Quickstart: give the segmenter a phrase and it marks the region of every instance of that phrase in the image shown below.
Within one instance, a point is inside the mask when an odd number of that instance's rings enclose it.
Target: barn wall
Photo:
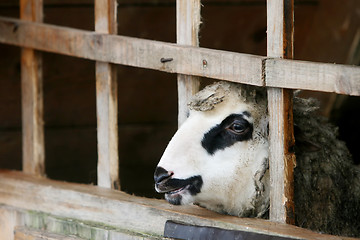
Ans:
[[[46,171],[49,178],[84,183],[96,183],[96,162],[97,158],[96,139],[95,79],[94,62],[55,54],[43,53],[44,71],[44,105],[46,161]],[[119,145],[120,173],[123,190],[143,196],[155,196],[153,189],[152,176],[153,170],[177,126],[177,99],[175,75],[155,71],[118,66],[119,126]],[[360,3],[355,0],[349,0],[344,4],[334,0],[298,0],[295,6],[295,59],[329,62],[347,63],[351,44],[360,21],[358,13]],[[266,10],[265,1],[210,1],[203,1],[202,22],[200,37],[200,46],[260,55],[266,55]],[[20,49],[0,44],[0,168],[21,169]],[[119,1],[118,17],[119,21],[118,34],[170,42],[175,42],[175,1],[163,0],[161,1]],[[45,4],[45,22],[48,23],[90,30],[94,29],[93,2],[87,0],[65,1],[47,0]],[[18,5],[13,1],[5,0],[0,2],[0,16],[18,17]],[[330,100],[329,94],[315,94],[321,97],[324,109]]]

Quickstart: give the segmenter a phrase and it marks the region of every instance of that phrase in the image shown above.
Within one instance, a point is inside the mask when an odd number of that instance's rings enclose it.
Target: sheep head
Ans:
[[[189,117],[178,130],[169,143],[155,171],[154,178],[156,191],[165,194],[165,199],[169,202],[176,205],[183,204],[197,204],[214,211],[239,216],[262,216],[267,212],[269,205],[268,141],[268,133],[267,128],[268,124],[266,98],[262,89],[225,82],[219,82],[207,87],[194,96],[193,100],[189,103],[190,113]]]

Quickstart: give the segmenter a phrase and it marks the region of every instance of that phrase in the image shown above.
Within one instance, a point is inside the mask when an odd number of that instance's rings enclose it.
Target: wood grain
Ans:
[[[360,68],[356,66],[331,64],[310,62],[281,59],[268,59],[266,62],[266,85],[269,86],[275,87],[280,85],[290,89],[299,89],[330,92],[358,96],[360,95]]]
[[[180,46],[169,43],[122,36],[109,35],[45,24],[26,22],[12,18],[0,17],[0,42],[21,47],[33,48],[39,50],[99,61],[157,70],[165,72],[206,77],[259,86],[270,86],[284,88],[310,89],[312,86],[317,91],[332,92],[360,96],[359,84],[360,80],[360,67],[337,64],[317,63],[302,61],[296,61],[292,63],[288,60],[245,54],[187,46]],[[329,83],[323,84],[328,70],[333,73],[331,79],[341,85],[335,88]],[[160,58],[174,58],[171,62],[161,63]]]
[[[17,227],[14,232],[14,240],[85,240],[85,239],[72,236],[67,236],[48,232],[39,230],[35,230],[24,227]]]
[[[37,175],[45,175],[45,154],[44,139],[43,106],[42,69],[42,61],[40,53],[30,48],[23,48],[21,52],[21,81],[22,103],[22,114],[23,146],[23,171],[29,173]],[[43,4],[42,0],[20,0],[20,18],[26,21],[42,22],[43,17]]]
[[[3,207],[0,207],[0,236],[2,240],[13,240],[14,238],[14,230],[16,226],[22,225],[24,224],[24,220],[18,212],[14,211],[10,208],[5,206],[1,206]]]
[[[294,207],[294,180],[293,171],[295,163],[295,155],[291,150],[294,144],[292,101],[293,96],[291,90],[276,88],[268,88],[269,133],[269,139],[270,147],[269,156],[270,178],[271,185],[270,198],[270,220],[284,223],[295,224]],[[268,0],[267,3],[267,53],[268,57],[281,58],[293,58],[293,33],[294,29],[293,22],[294,0]]]
[[[117,79],[116,66],[110,63],[96,61],[96,92],[97,120],[98,158],[97,177],[98,185],[102,187],[117,189],[120,189],[119,172],[118,141],[118,110]],[[99,33],[108,34],[117,34],[117,7],[116,0],[95,0],[95,31]]]
[[[6,205],[24,211],[28,210],[49,213],[53,215],[67,219],[77,219],[80,221],[86,221],[94,223],[101,223],[101,226],[111,226],[152,235],[163,235],[165,223],[168,220],[185,222],[189,224],[218,227],[226,229],[241,230],[246,231],[286,237],[294,237],[302,239],[341,239],[340,237],[315,233],[311,231],[297,227],[285,224],[273,222],[261,219],[240,218],[216,213],[196,206],[173,206],[163,200],[149,199],[128,195],[122,192],[95,186],[69,183],[40,178],[19,172],[0,170],[0,207]]]
[[[264,57],[246,54],[186,46],[180,46],[175,44],[129,37],[103,34],[93,32],[46,24],[30,23],[11,18],[0,17],[0,43],[35,48],[39,50],[45,51],[93,60],[138,67],[157,70],[165,72],[206,77],[260,86],[263,86],[262,73],[262,61]],[[171,62],[162,63],[160,58],[173,58]],[[203,64],[205,59],[207,64]]]
[[[200,0],[192,0],[188,1],[178,0],[176,2],[176,15],[177,23],[176,21],[177,33],[177,43],[180,45],[194,46],[197,47],[199,46],[199,37],[198,37],[200,25],[200,19],[201,5]],[[200,85],[200,81],[199,77],[188,75],[178,74],[177,78],[178,90],[178,126],[180,126],[187,118],[189,114],[188,106],[187,105],[191,98],[195,93],[199,91]]]

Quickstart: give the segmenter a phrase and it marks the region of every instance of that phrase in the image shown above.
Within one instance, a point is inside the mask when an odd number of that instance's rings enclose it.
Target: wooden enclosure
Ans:
[[[43,0],[20,0],[20,18],[0,16],[0,43],[21,48],[22,160],[22,171],[0,170],[0,239],[162,239],[166,220],[173,220],[195,225],[208,226],[300,239],[339,239],[339,237],[319,234],[292,226],[294,222],[293,181],[294,154],[289,150],[294,143],[292,116],[292,90],[298,89],[360,96],[360,67],[348,65],[294,60],[294,0],[268,0],[266,4],[267,28],[267,56],[257,55],[199,47],[199,31],[201,23],[201,0],[178,1],[162,1],[163,4],[176,4],[176,43],[152,40],[118,34],[118,25],[121,21],[116,0],[95,0],[93,4],[87,2],[94,12],[94,31],[43,23],[44,13]],[[119,162],[119,141],[125,141],[118,131],[119,105],[118,85],[122,81],[117,74],[119,65],[177,74],[178,98],[178,126],[188,117],[186,104],[191,96],[199,90],[201,77],[266,87],[268,91],[270,122],[270,170],[272,186],[271,195],[270,220],[254,219],[243,219],[216,214],[196,206],[171,206],[162,200],[134,196],[120,191],[122,184],[119,174],[123,171]],[[95,77],[96,96],[97,148],[97,186],[52,180],[47,178],[45,149],[46,143],[44,128],[43,58],[41,52],[70,56],[95,62],[93,73]]]

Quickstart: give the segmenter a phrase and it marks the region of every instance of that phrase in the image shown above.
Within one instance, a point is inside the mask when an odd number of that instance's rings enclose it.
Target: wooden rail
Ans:
[[[31,47],[40,50],[93,60],[163,71],[166,72],[208,77],[225,80],[238,81],[254,85],[263,85],[262,78],[262,57],[252,55],[235,53],[187,46],[181,46],[174,44],[122,36],[116,36],[91,32],[46,24],[30,23],[11,18],[0,17],[0,43]],[[161,61],[161,59],[173,58],[173,61],[165,62]],[[208,62],[205,68],[203,59]]]
[[[316,91],[333,92],[341,94],[360,96],[360,67],[322,63],[268,58],[260,56],[186,46],[180,46],[175,44],[163,42],[120,36],[116,36],[62,27],[46,24],[26,22],[12,18],[0,17],[0,43],[10,44],[16,46],[33,48],[39,50],[99,61],[157,70],[165,72],[185,74],[260,86],[269,86],[283,88],[295,87],[299,89],[310,89]],[[161,62],[161,58],[174,58],[171,62]],[[290,66],[290,71],[282,67]],[[205,66],[203,60],[207,60]]]
[[[50,233],[44,231],[38,230],[34,230],[23,227],[17,227],[14,232],[14,240],[57,240],[61,239],[62,240],[85,240],[82,238],[80,238],[72,236],[67,236],[58,234]]]
[[[23,46],[21,53],[21,79],[22,101],[22,105],[23,153],[23,171],[29,173],[41,176],[45,174],[45,154],[44,137],[43,114],[43,99],[42,76],[42,62],[41,53],[34,50],[34,49]],[[24,0],[20,0],[20,18],[25,21],[34,22],[43,22],[43,5],[42,1]]]
[[[104,187],[116,189],[120,189],[119,172],[118,141],[118,112],[117,73],[116,68],[113,64],[100,61],[96,61],[96,93],[97,119],[98,159],[97,177],[98,185]],[[116,0],[95,0],[95,31],[104,34],[117,34],[117,7]]]
[[[201,5],[200,0],[192,0],[188,1],[178,0],[176,1],[177,21],[177,44],[182,45],[199,47],[199,38],[198,36],[200,24],[200,11]],[[195,93],[199,91],[200,85],[200,81],[199,77],[188,75],[178,74],[177,78],[178,94],[178,127],[185,121],[188,116],[188,107],[187,105],[191,98]],[[206,68],[204,65],[201,67]],[[208,61],[204,59],[203,61]]]
[[[293,89],[314,90],[328,92],[332,92],[349,95],[360,96],[360,67],[356,66],[335,64],[329,64],[310,62],[281,59],[267,59],[265,64],[266,86],[276,87],[281,86],[285,86],[288,88]]]
[[[89,185],[62,182],[39,178],[19,172],[11,171],[0,171],[0,212],[9,218],[5,219],[16,226],[16,222],[24,224],[23,218],[20,213],[13,213],[16,217],[10,217],[11,209],[2,209],[3,204],[30,214],[38,212],[43,216],[42,212],[49,213],[62,219],[73,219],[93,226],[113,226],[109,229],[129,230],[162,237],[166,220],[180,221],[195,225],[215,227],[261,233],[274,236],[291,237],[301,239],[324,239],[328,240],[343,239],[339,237],[323,234],[315,233],[309,230],[281,223],[277,223],[262,219],[246,218],[239,218],[215,213],[197,206],[172,206],[164,200],[150,199],[129,195],[121,192]],[[1,234],[6,234],[6,226],[0,225]],[[69,225],[73,225],[77,222],[73,222]],[[13,230],[9,233],[13,235]]]
[[[289,150],[294,146],[295,141],[293,130],[293,97],[292,90],[281,88],[275,88],[271,87],[267,89],[268,99],[269,123],[269,143],[270,147],[269,156],[270,182],[271,187],[270,194],[270,220],[291,224],[295,224],[294,205],[294,181],[295,153]],[[267,53],[268,57],[293,59],[294,13],[294,0],[267,0]]]

